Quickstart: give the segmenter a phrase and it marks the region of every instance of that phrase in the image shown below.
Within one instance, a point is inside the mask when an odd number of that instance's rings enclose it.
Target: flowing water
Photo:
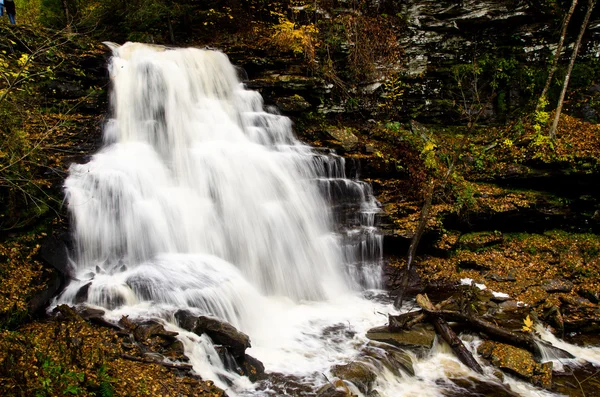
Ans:
[[[351,362],[366,345],[365,330],[386,323],[391,307],[381,296],[382,238],[374,224],[379,208],[369,186],[348,173],[344,158],[303,145],[294,137],[290,119],[264,110],[261,95],[244,89],[227,57],[220,52],[195,49],[174,49],[131,43],[120,46],[111,45],[114,53],[109,66],[112,82],[111,113],[104,132],[104,146],[87,164],[73,165],[65,185],[76,247],[73,265],[77,275],[56,303],[83,303],[104,308],[108,319],[117,320],[123,315],[141,319],[157,318],[179,334],[196,372],[226,389],[229,395],[281,395],[273,384],[252,385],[246,378],[227,371],[209,338],[184,331],[178,327],[173,314],[180,309],[225,320],[250,336],[253,345],[247,352],[262,361],[268,371],[281,373],[316,387],[326,382],[331,365]],[[414,357],[416,377],[375,366],[378,377],[374,387],[383,396],[438,396],[464,392],[447,378],[472,379],[493,385],[492,369],[486,366],[486,376],[475,375],[461,365],[443,344],[436,344],[432,353],[423,358]],[[507,378],[514,390],[526,395],[545,395],[543,391]],[[474,350],[478,341],[472,338],[468,346]]]

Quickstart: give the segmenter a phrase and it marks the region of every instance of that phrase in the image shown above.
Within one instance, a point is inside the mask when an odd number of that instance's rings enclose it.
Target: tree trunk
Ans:
[[[436,330],[451,347],[461,362],[472,370],[480,374],[484,374],[481,367],[470,352],[466,348],[462,342],[448,324],[445,320],[435,315],[436,309],[426,295],[417,295],[416,300],[417,304],[427,311],[428,315]]]
[[[427,309],[417,301],[418,304],[422,307],[425,314],[430,317],[438,317],[451,322],[457,322],[469,324],[475,329],[485,334],[491,339],[510,344],[517,347],[528,350],[536,355],[540,355],[540,346],[544,347],[547,353],[551,353],[558,358],[572,359],[574,356],[568,352],[542,340],[534,339],[533,334],[523,334],[507,330],[498,326],[475,315],[471,315],[453,311],[440,310],[438,305],[432,309]],[[413,320],[407,323],[406,330],[411,323],[415,323],[423,318],[416,312],[413,316]],[[398,325],[400,316],[389,316],[390,324]]]
[[[407,255],[407,264],[405,273],[403,275],[402,281],[399,293],[394,303],[395,308],[401,308],[405,290],[407,289],[411,266],[419,243],[425,229],[429,216],[429,212],[432,205],[432,201],[435,189],[435,181],[434,177],[431,177],[427,189],[424,203],[421,212],[418,226],[412,238],[410,246]]]
[[[573,14],[578,0],[573,0],[569,10],[564,19],[561,32],[559,41],[556,49],[554,54],[554,58],[550,69],[549,74],[544,87],[536,108],[536,111],[540,110],[541,104],[546,102],[547,96],[549,89],[553,76],[556,71],[566,35],[568,25]]]
[[[67,0],[61,0],[61,5],[63,9],[65,17],[65,22],[66,20],[65,27],[66,25],[66,30],[69,31],[71,30],[70,26],[71,22],[71,19],[68,5]]]
[[[549,135],[552,140],[556,139],[556,132],[564,100],[568,86],[571,74],[583,36],[588,24],[592,12],[596,2],[596,0],[588,0],[588,8],[583,22],[573,50],[561,92],[558,103],[555,116]]]
[[[168,16],[167,19],[169,33],[170,39],[171,44],[175,44],[175,39],[174,32],[170,16]]]

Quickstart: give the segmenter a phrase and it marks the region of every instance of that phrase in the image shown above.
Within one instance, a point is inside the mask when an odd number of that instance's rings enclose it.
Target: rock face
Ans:
[[[400,64],[379,66],[397,71],[402,78],[402,97],[394,106],[394,111],[406,119],[413,118],[428,122],[459,121],[455,102],[461,99],[457,78],[453,70],[454,66],[471,64],[476,60],[482,68],[497,69],[494,80],[496,95],[478,121],[503,122],[507,115],[520,108],[531,99],[529,88],[535,80],[544,79],[543,74],[556,46],[562,15],[544,2],[501,0],[443,2],[430,0],[372,2],[371,13],[393,13],[402,16],[403,26],[394,26],[402,54]],[[352,115],[356,112],[351,104],[333,94],[334,85],[319,78],[306,77],[311,72],[298,67],[299,61],[282,56],[275,61],[267,56],[228,51],[233,61],[248,71],[248,88],[260,90],[267,103],[277,104],[282,111],[291,114],[303,110]],[[579,59],[593,61],[600,50],[600,25],[595,21],[596,13],[584,38]],[[349,82],[358,86],[352,93],[374,98],[383,95],[387,81],[380,76],[377,81]],[[562,60],[566,61],[570,55],[570,46],[576,34],[573,30],[567,39],[567,47],[562,54]],[[598,109],[583,106],[581,110],[583,116],[597,118]],[[334,13],[353,13],[347,2],[341,2]],[[581,20],[582,8],[577,10],[573,20]],[[370,110],[377,114],[380,110],[375,107]],[[302,95],[300,100],[294,99],[295,95]],[[479,77],[489,80],[485,73]],[[588,90],[593,96],[595,87]],[[319,10],[324,15],[329,11]]]

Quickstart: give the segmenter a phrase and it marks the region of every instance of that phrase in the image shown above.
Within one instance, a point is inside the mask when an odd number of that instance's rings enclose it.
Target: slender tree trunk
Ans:
[[[64,12],[66,23],[66,27],[67,31],[70,31],[71,18],[70,15],[67,0],[61,0],[61,4]]]
[[[586,29],[592,12],[596,2],[596,0],[588,0],[588,8],[574,47],[568,67],[563,86],[559,99],[555,116],[549,135],[552,140],[556,139],[556,132],[564,100],[568,86],[571,74],[581,43],[584,33]]]
[[[569,10],[565,17],[563,22],[562,29],[557,47],[554,54],[554,58],[544,87],[536,108],[536,111],[540,110],[541,104],[546,102],[547,96],[551,82],[556,71],[566,35],[568,25],[577,4],[578,0],[573,0]]]
[[[168,24],[168,27],[170,39],[171,44],[175,44],[175,38],[172,23],[170,18],[169,16],[167,20]]]

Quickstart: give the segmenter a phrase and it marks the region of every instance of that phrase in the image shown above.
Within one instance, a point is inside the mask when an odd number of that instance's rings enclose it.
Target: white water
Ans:
[[[344,158],[318,152],[294,139],[290,119],[264,111],[260,94],[244,89],[224,53],[192,49],[172,49],[131,43],[113,47],[114,56],[109,67],[113,82],[111,119],[106,123],[104,148],[87,164],[73,165],[65,185],[69,209],[73,219],[76,254],[74,260],[77,276],[56,303],[83,303],[104,308],[108,319],[117,320],[122,316],[162,319],[168,328],[179,332],[195,371],[226,389],[230,395],[278,395],[268,390],[257,390],[246,378],[227,372],[209,339],[179,329],[172,316],[179,308],[225,320],[250,336],[253,346],[247,352],[263,362],[268,371],[293,375],[313,385],[325,384],[331,365],[351,362],[366,344],[365,330],[386,323],[390,305],[363,298],[365,291],[381,288],[382,239],[375,226],[375,216],[379,209],[368,185],[346,176]],[[443,381],[449,376],[470,377],[491,382],[491,376],[477,376],[463,366],[440,344],[430,356],[415,361],[416,377],[399,376],[380,368],[376,388],[382,396],[436,396],[453,387]],[[514,381],[520,394],[539,395],[536,389]],[[81,287],[90,284],[87,295],[77,295]],[[335,333],[327,329],[337,325]]]

